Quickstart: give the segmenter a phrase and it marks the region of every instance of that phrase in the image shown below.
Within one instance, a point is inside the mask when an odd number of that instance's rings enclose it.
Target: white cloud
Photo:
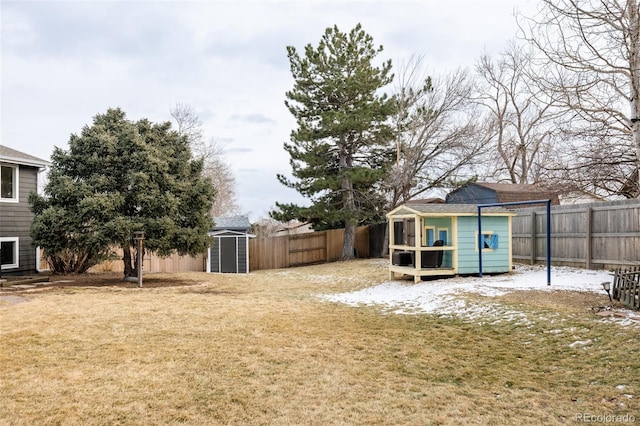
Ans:
[[[512,13],[514,5],[530,8],[534,5],[528,0],[384,1],[235,1],[190,2],[178,1],[54,1],[28,2],[3,0],[1,18],[2,67],[1,130],[2,143],[40,157],[49,158],[55,146],[66,147],[70,133],[79,133],[84,125],[90,124],[93,116],[111,107],[121,107],[131,119],[170,120],[169,109],[178,102],[192,105],[204,122],[207,137],[223,141],[242,191],[240,203],[245,211],[267,211],[276,201],[289,202],[300,197],[277,182],[275,173],[289,173],[288,156],[282,147],[296,123],[284,106],[285,93],[293,84],[286,52],[286,45],[293,45],[300,53],[308,43],[316,45],[327,27],[336,25],[343,31],[350,31],[358,22],[373,37],[374,43],[385,46],[380,59],[405,60],[413,53],[424,54],[427,67],[435,72],[471,64],[485,50],[498,50],[507,39],[514,36],[516,28]],[[255,176],[245,173],[246,169],[259,170],[260,190],[254,193]]]

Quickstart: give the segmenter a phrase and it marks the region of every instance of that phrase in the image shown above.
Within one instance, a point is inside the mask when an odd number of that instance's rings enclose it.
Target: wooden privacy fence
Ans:
[[[250,271],[265,269],[274,269],[336,261],[341,258],[344,229],[332,230],[285,236],[258,238],[249,239],[249,255]],[[194,257],[175,254],[164,258],[146,252],[144,257],[143,264],[144,272],[200,272],[205,271],[206,253]],[[361,226],[356,228],[354,247],[356,257],[364,258],[369,257],[369,226]],[[90,272],[123,272],[122,249],[115,249],[114,260],[107,260],[91,268]],[[44,262],[43,269],[47,269]]]
[[[617,268],[615,272],[612,290],[612,298],[619,301],[630,308],[638,310],[640,307],[640,267],[635,266],[628,269]]]
[[[175,254],[163,258],[153,254],[146,252],[143,261],[143,268],[144,272],[157,272],[162,273],[185,272],[200,272],[205,271],[205,254],[201,254],[194,257],[188,256],[182,256]],[[116,258],[112,260],[107,260],[90,268],[90,272],[124,272],[124,265],[122,259],[123,254],[121,249],[114,250]]]
[[[336,261],[341,257],[344,233],[343,229],[331,230],[285,236],[255,238],[249,240],[249,257],[250,271],[268,269],[274,269]],[[369,257],[369,226],[361,226],[356,228],[354,247],[356,257]]]
[[[553,263],[584,267],[588,269],[601,268],[614,268],[621,265],[640,264],[640,199],[611,202],[606,202],[565,206],[552,206],[551,217],[551,259]],[[534,263],[545,260],[546,252],[546,212],[544,208],[517,209],[518,215],[513,218],[512,233],[513,258]]]

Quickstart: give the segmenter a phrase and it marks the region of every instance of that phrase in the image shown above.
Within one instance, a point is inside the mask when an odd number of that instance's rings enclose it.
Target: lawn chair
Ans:
[[[443,250],[439,250],[437,251],[425,251],[421,252],[421,268],[437,268],[441,267],[443,258]],[[444,246],[444,240],[437,240],[433,243],[433,247],[438,246]]]

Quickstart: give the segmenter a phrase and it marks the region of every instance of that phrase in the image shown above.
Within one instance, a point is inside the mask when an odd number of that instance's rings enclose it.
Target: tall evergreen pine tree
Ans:
[[[296,218],[313,222],[315,229],[345,226],[342,259],[352,258],[356,225],[383,217],[384,201],[378,188],[393,158],[390,142],[394,135],[387,121],[395,108],[392,100],[380,90],[392,81],[391,61],[387,61],[377,68],[372,63],[383,47],[374,48],[372,38],[358,25],[346,35],[335,26],[327,29],[318,46],[306,45],[304,58],[291,46],[287,47],[294,83],[293,89],[287,92],[285,104],[297,122],[297,128],[291,132],[290,141],[283,146],[289,154],[294,180],[278,175],[280,182],[312,200],[310,207],[276,203],[278,210],[271,212],[272,217],[281,220]]]

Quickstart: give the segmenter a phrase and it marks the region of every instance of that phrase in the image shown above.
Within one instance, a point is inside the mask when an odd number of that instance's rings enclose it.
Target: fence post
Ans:
[[[592,211],[592,207],[587,207],[585,212],[586,216],[586,220],[585,247],[585,269],[592,269]]]
[[[537,229],[536,222],[536,213],[532,209],[531,214],[531,222],[530,226],[531,230],[530,250],[530,264],[534,266],[536,259],[536,233]]]

